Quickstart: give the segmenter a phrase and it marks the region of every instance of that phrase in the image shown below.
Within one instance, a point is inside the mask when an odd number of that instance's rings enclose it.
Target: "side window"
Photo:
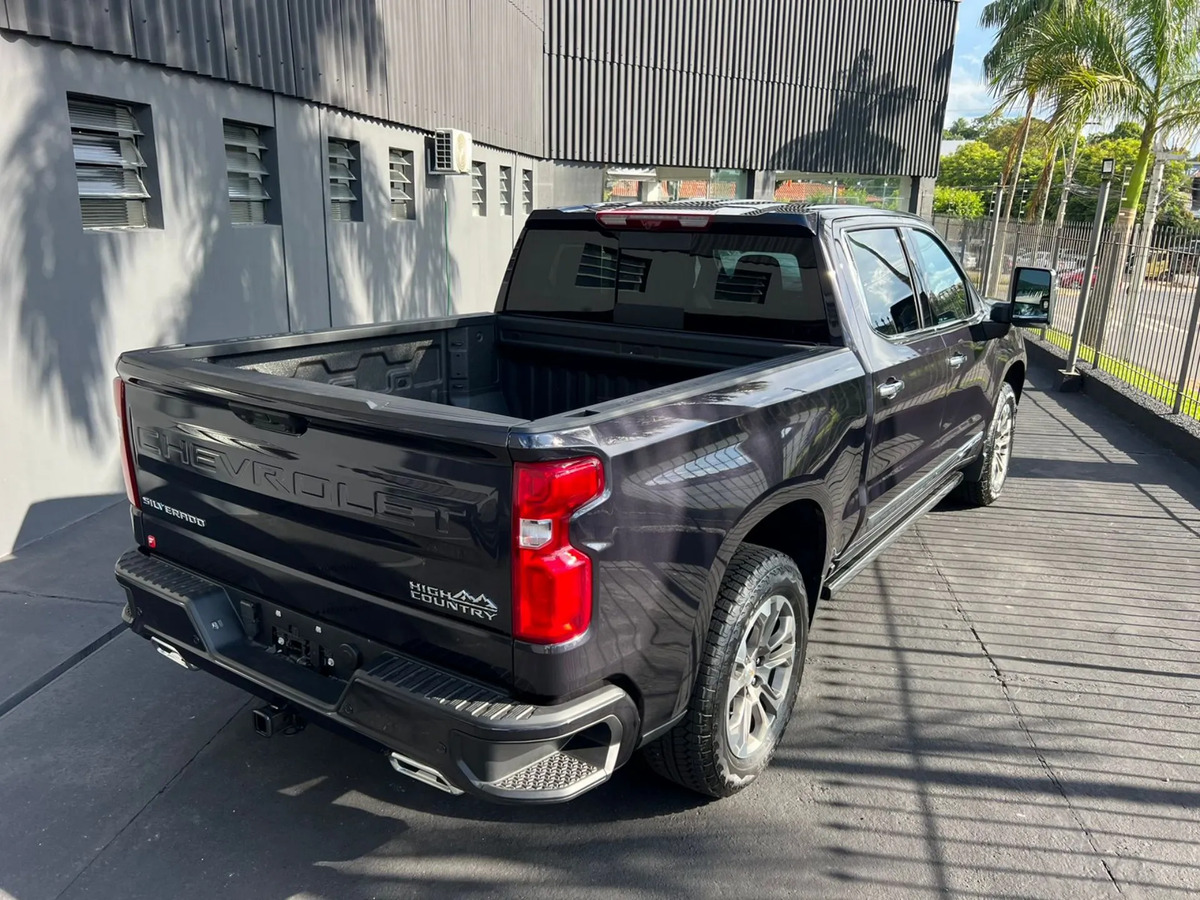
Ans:
[[[913,230],[909,232],[915,256],[915,263],[919,269],[929,293],[929,307],[932,313],[933,324],[940,324],[968,319],[972,313],[972,305],[964,279],[947,252],[933,237],[923,231]]]
[[[869,229],[849,233],[847,239],[851,257],[857,270],[872,326],[879,333],[893,336],[918,330],[922,327],[917,307],[912,277],[906,256],[897,231],[893,229]]]

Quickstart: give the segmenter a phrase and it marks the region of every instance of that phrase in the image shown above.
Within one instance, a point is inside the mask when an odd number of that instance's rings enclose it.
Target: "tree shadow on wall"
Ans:
[[[190,114],[210,98],[185,79],[166,102],[155,101],[152,132],[143,138],[147,160],[157,170],[157,204],[173,213],[162,229],[86,231],[81,223],[66,91],[92,87],[87,59],[40,50],[26,54],[31,63],[9,87],[9,128],[0,138],[0,195],[5,199],[5,222],[0,225],[0,316],[8,342],[8,445],[16,490],[5,498],[16,507],[28,496],[83,486],[67,459],[78,459],[85,468],[111,459],[111,479],[91,486],[100,492],[119,486],[116,431],[111,389],[114,361],[120,350],[183,339],[194,334],[203,299],[195,296],[212,264],[211,252],[227,205],[222,185],[196,184],[188,174],[203,170],[208,118]],[[61,509],[27,516],[14,539],[22,544],[89,512],[86,497]],[[30,50],[35,42],[6,34],[2,39]],[[0,525],[17,527],[20,509],[9,508],[12,518]],[[99,493],[95,509],[102,508],[108,495]],[[118,74],[111,84],[127,84]]]
[[[794,139],[777,150],[771,158],[771,166],[777,170],[796,170],[808,172],[841,172],[867,174],[900,174],[911,168],[912,149],[898,141],[899,125],[914,103],[920,102],[916,86],[900,84],[892,72],[878,71],[874,53],[863,49],[849,68],[839,72],[835,90],[834,107],[825,128]]]
[[[454,314],[453,299],[458,293],[461,272],[446,243],[446,209],[442,202],[440,185],[413,191],[417,214],[411,219],[390,220],[386,213],[370,216],[370,223],[330,223],[331,233],[328,243],[331,322],[333,328],[359,324],[439,317]],[[361,189],[364,197],[388,198],[390,189],[387,148],[375,148],[371,165],[363,164]],[[415,153],[417,167],[424,164],[423,151]]]
[[[5,32],[0,38],[25,60],[12,73],[6,89],[6,128],[0,131],[0,191],[6,214],[0,225],[0,318],[7,341],[9,434],[0,440],[0,457],[11,455],[9,509],[0,520],[0,551],[10,540],[29,541],[88,512],[86,498],[58,507],[21,518],[28,503],[93,488],[102,493],[118,488],[116,431],[111,391],[114,362],[121,351],[147,346],[285,331],[289,326],[287,290],[297,299],[315,292],[321,310],[330,285],[322,278],[288,283],[282,238],[266,239],[271,226],[231,227],[219,123],[236,109],[221,83],[158,67],[98,66],[95,53],[66,51],[62,46]],[[93,231],[82,229],[66,95],[69,91],[147,106],[141,144],[160,221],[149,229]],[[434,246],[416,240],[415,231],[425,223],[395,223],[409,234],[381,254],[374,243],[357,248],[347,261],[354,277],[368,285],[369,315],[381,320],[432,313],[432,302],[406,303],[401,292],[411,283],[430,296],[444,296],[447,271]],[[385,66],[377,37],[383,33],[381,3],[365,0],[339,16],[317,15],[305,37],[317,45],[316,59],[333,59],[345,44],[358,41],[376,53],[355,65],[374,90],[386,90]],[[324,216],[303,216],[288,223],[287,247],[324,247]],[[269,259],[230,273],[230,261],[257,254],[259,245]],[[184,58],[187,35],[173,37],[182,44],[171,58]],[[270,201],[286,207],[293,199],[282,192]],[[369,187],[387,194],[386,160],[383,181]],[[312,153],[319,153],[319,135],[311,135]],[[442,287],[421,287],[437,276]],[[337,72],[321,72],[320,77],[336,81]]]

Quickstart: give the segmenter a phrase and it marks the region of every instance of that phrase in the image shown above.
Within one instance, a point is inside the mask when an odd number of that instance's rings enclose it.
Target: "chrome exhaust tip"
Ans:
[[[388,757],[390,764],[395,771],[452,795],[460,795],[464,792],[450,783],[439,771],[395,752],[391,752]]]
[[[187,661],[176,647],[157,637],[150,637],[151,640],[154,645],[157,652],[169,660],[189,670],[197,670],[196,666]]]

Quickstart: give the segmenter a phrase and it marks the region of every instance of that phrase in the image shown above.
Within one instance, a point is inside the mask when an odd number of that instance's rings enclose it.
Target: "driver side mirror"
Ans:
[[[1014,269],[1010,283],[1009,300],[1009,320],[1013,326],[1025,327],[1049,324],[1055,295],[1055,282],[1054,271],[1048,268],[1019,266]]]

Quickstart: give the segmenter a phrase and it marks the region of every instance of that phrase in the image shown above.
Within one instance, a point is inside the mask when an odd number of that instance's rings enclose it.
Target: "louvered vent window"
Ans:
[[[415,218],[415,210],[413,198],[414,182],[413,178],[414,168],[414,157],[411,151],[393,149],[389,150],[391,206],[393,220],[406,220]]]
[[[131,108],[117,103],[68,97],[68,109],[83,228],[143,228],[147,226],[147,200],[150,195],[141,176],[146,164],[138,148],[138,140],[142,133]]]
[[[472,212],[474,216],[483,217],[487,215],[486,188],[486,165],[481,162],[473,162],[472,167]]]
[[[499,186],[500,212],[502,216],[511,216],[513,212],[512,203],[512,167],[502,166],[499,170],[500,179]]]
[[[533,211],[533,170],[525,168],[522,172],[522,207],[525,214],[527,215]]]
[[[361,220],[359,209],[359,198],[354,189],[353,183],[358,181],[358,143],[336,139],[328,139],[328,155],[331,207],[331,217],[337,221],[354,221]]]
[[[223,126],[228,178],[228,191],[232,223],[237,224],[264,224],[266,220],[266,202],[270,197],[263,184],[268,172],[262,158],[267,147],[263,141],[263,130],[258,127],[229,121],[225,121]]]
[[[575,282],[575,286],[582,287],[624,291],[645,292],[650,260],[624,253],[619,256],[615,249],[586,242],[583,247]]]

